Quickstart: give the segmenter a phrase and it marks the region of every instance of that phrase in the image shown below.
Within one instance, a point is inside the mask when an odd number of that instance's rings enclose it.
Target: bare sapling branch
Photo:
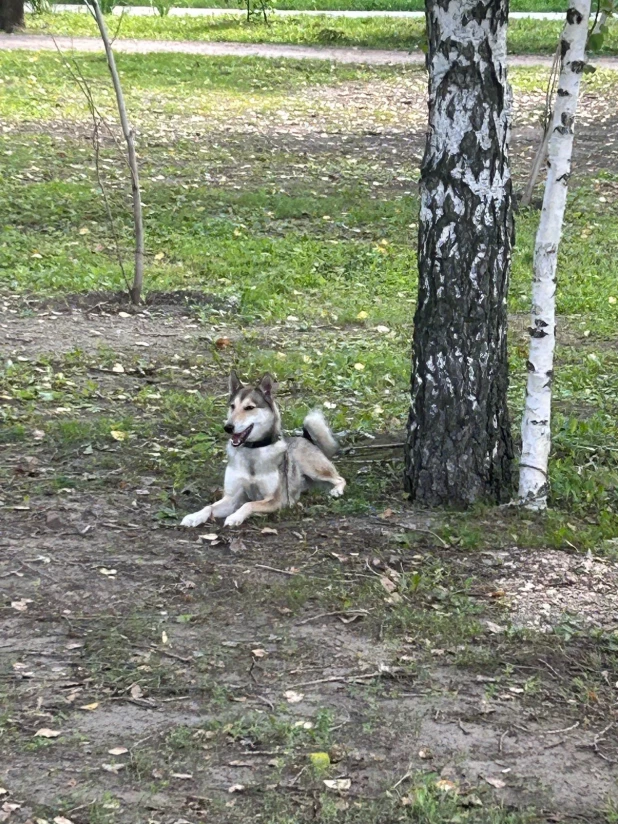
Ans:
[[[87,0],[87,5],[97,23],[104,46],[116,97],[122,131],[127,145],[127,153],[131,179],[134,225],[135,247],[135,260],[133,284],[129,291],[132,302],[136,305],[140,303],[143,284],[144,250],[144,238],[141,197],[138,166],[135,145],[134,132],[129,122],[121,84],[109,36],[103,15],[98,0]]]

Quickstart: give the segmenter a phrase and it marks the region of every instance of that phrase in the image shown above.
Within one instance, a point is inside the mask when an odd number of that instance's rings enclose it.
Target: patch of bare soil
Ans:
[[[575,722],[566,707],[526,695],[529,674],[524,667],[507,680],[456,667],[457,649],[432,650],[433,663],[406,669],[401,663],[424,659],[413,638],[378,639],[365,621],[344,623],[308,600],[299,611],[287,607],[296,569],[316,586],[328,586],[333,550],[360,575],[365,562],[391,551],[383,528],[360,518],[305,519],[276,525],[278,534],[262,534],[262,525],[248,525],[237,538],[222,533],[218,543],[153,523],[151,503],[132,506],[130,492],[95,498],[76,491],[67,501],[33,501],[30,512],[2,510],[0,644],[4,700],[7,711],[0,746],[0,782],[20,808],[10,821],[24,821],[40,810],[57,811],[67,798],[70,821],[87,822],[89,804],[104,797],[117,799],[116,821],[141,822],[144,808],[156,810],[157,822],[191,820],[192,805],[200,798],[208,821],[228,821],[223,804],[236,784],[255,794],[274,784],[289,792],[315,744],[310,738],[294,747],[283,737],[319,725],[327,712],[335,732],[329,745],[338,772],[351,779],[351,798],[381,794],[409,771],[431,771],[469,793],[490,793],[509,804],[589,815],[615,790],[616,769],[608,754],[617,743],[608,743],[599,717]],[[530,553],[527,571],[529,581],[546,555]],[[59,736],[45,740],[39,730],[50,729]],[[240,790],[237,805],[244,809],[246,797]]]
[[[594,558],[589,554],[586,558],[557,551],[546,550],[532,554],[515,550],[508,553],[497,553],[503,560],[503,575],[497,579],[497,586],[509,593],[511,620],[514,625],[549,633],[563,621],[579,622],[611,632],[618,630],[618,563]]]
[[[0,344],[5,355],[62,354],[75,350],[88,354],[107,347],[119,353],[128,352],[153,356],[166,355],[177,352],[181,346],[185,351],[194,351],[205,338],[204,328],[196,321],[196,313],[203,305],[226,313],[235,310],[235,304],[197,291],[188,290],[168,293],[154,292],[148,295],[144,305],[137,307],[132,306],[124,293],[92,292],[43,301],[23,298],[0,297],[4,310],[0,324]]]

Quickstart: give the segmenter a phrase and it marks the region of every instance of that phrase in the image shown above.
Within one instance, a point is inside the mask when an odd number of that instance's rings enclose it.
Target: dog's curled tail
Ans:
[[[321,410],[315,409],[308,413],[303,422],[303,437],[310,441],[320,449],[327,458],[332,458],[338,450],[339,445],[325,419]]]

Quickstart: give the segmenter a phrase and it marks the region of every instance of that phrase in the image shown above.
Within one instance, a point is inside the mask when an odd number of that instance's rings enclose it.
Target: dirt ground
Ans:
[[[90,476],[82,448],[61,455],[35,434],[28,441],[3,447],[5,470],[0,513],[0,691],[2,695],[0,754],[1,820],[76,822],[229,822],[259,820],[254,803],[283,805],[290,821],[315,820],[326,780],[310,769],[310,752],[329,752],[333,798],[342,817],[361,799],[374,798],[388,790],[404,804],[410,778],[427,773],[470,805],[501,801],[520,810],[532,806],[543,820],[607,821],[603,811],[617,791],[616,673],[605,669],[603,653],[588,639],[565,646],[549,630],[575,609],[590,626],[611,630],[618,628],[618,564],[555,551],[467,551],[438,537],[439,520],[395,504],[382,516],[332,516],[327,506],[289,514],[272,523],[254,522],[233,533],[210,525],[194,534],[159,516],[166,479],[135,469],[119,451],[105,453],[107,469]],[[0,321],[2,358],[54,358],[77,348],[88,354],[106,346],[119,353],[155,346],[160,363],[200,350],[202,328],[189,313],[174,305],[152,306],[135,316],[93,299],[95,309],[30,304],[6,299]],[[416,570],[431,577],[431,586],[393,600],[399,575]],[[406,634],[391,631],[399,611],[418,612]],[[81,481],[52,491],[40,481],[59,476]],[[197,501],[191,489],[178,502],[178,511],[189,511]],[[431,631],[437,616],[444,616],[446,634]],[[595,672],[594,695],[584,673]]]

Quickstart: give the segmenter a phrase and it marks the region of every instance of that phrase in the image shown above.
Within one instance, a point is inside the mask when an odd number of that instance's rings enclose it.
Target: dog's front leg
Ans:
[[[199,511],[185,516],[181,522],[181,526],[184,527],[194,528],[200,526],[208,521],[212,515],[213,505],[208,505]]]
[[[241,493],[233,495],[224,495],[224,497],[212,505],[207,506],[195,513],[185,516],[181,523],[181,526],[195,528],[205,523],[212,518],[223,518],[231,514],[241,505],[243,497]]]
[[[258,501],[251,501],[244,504],[238,510],[227,517],[225,521],[224,525],[228,527],[240,526],[247,518],[254,514],[268,514],[276,511],[281,508],[281,498],[278,493],[277,495]]]

